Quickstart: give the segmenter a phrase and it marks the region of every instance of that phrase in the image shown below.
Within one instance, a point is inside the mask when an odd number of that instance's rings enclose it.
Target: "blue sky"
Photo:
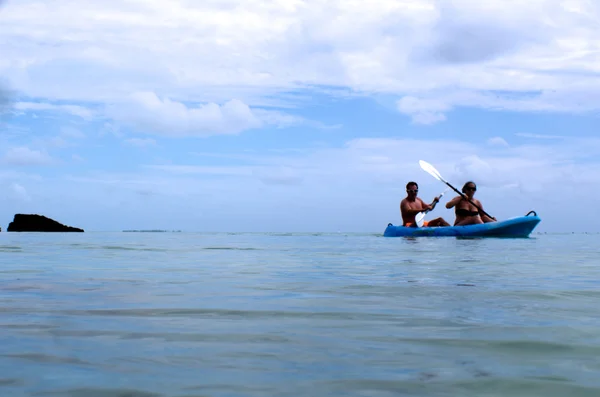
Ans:
[[[476,5],[471,1],[385,0],[376,3],[315,0],[207,1],[57,0],[51,3],[9,0],[0,3],[0,131],[0,187],[0,225],[5,229],[15,213],[38,213],[89,231],[156,228],[201,231],[327,231],[383,232],[388,222],[400,222],[399,206],[408,179],[420,182],[420,196],[428,202],[446,188],[418,167],[419,158],[430,162],[457,188],[471,178],[480,186],[477,195],[488,213],[503,219],[536,210],[543,220],[538,231],[599,231],[600,218],[592,208],[600,180],[600,140],[598,136],[600,93],[600,29],[600,6],[588,0],[489,1]],[[441,206],[430,216],[442,216],[452,223],[454,214]]]

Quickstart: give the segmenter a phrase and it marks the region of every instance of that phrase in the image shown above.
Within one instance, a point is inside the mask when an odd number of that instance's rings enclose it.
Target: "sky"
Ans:
[[[473,179],[484,210],[500,220],[536,211],[542,220],[536,232],[600,232],[600,211],[595,210],[600,179],[600,3],[594,0],[489,0],[482,2],[451,0],[259,0],[102,0],[0,0],[0,189],[0,225],[4,231],[16,213],[38,213],[91,232],[136,229],[248,232],[383,232],[388,223],[401,223],[399,204],[409,180],[419,182],[419,195],[428,203],[447,188],[421,169],[418,160],[428,161],[456,188]],[[456,194],[448,191],[429,218],[440,216],[453,223],[455,214],[442,206]]]

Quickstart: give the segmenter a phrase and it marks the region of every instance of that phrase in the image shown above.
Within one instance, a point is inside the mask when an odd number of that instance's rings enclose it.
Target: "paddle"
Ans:
[[[423,223],[424,218],[427,213],[431,211],[430,210],[426,210],[417,214],[415,219],[418,226],[421,227]],[[438,198],[441,199],[446,192],[451,189],[448,188],[440,194]]]
[[[422,160],[419,160],[419,163],[422,169],[427,172],[435,178],[440,181],[444,183],[465,199],[475,206],[479,211],[490,218],[494,218],[487,213],[465,195],[461,192],[455,188],[443,178],[439,172],[430,164]]]

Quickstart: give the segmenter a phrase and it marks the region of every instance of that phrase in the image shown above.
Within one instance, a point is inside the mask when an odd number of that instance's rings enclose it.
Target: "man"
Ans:
[[[428,210],[430,211],[434,209],[436,205],[439,201],[439,197],[435,197],[433,201],[430,205],[424,203],[421,199],[417,197],[418,191],[418,183],[411,181],[406,185],[407,197],[401,201],[400,208],[403,221],[403,226],[416,227],[418,226],[415,218],[418,213]],[[447,226],[451,226],[443,218],[439,217],[429,221],[425,221],[422,225],[428,227]]]

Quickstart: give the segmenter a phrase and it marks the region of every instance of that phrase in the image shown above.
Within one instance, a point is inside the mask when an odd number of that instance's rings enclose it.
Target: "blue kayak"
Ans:
[[[434,227],[414,227],[396,226],[390,223],[384,231],[384,237],[445,237],[449,236],[454,237],[497,237],[524,238],[528,237],[541,220],[534,211],[530,211],[527,215],[508,219],[503,221],[472,225],[460,226]]]

